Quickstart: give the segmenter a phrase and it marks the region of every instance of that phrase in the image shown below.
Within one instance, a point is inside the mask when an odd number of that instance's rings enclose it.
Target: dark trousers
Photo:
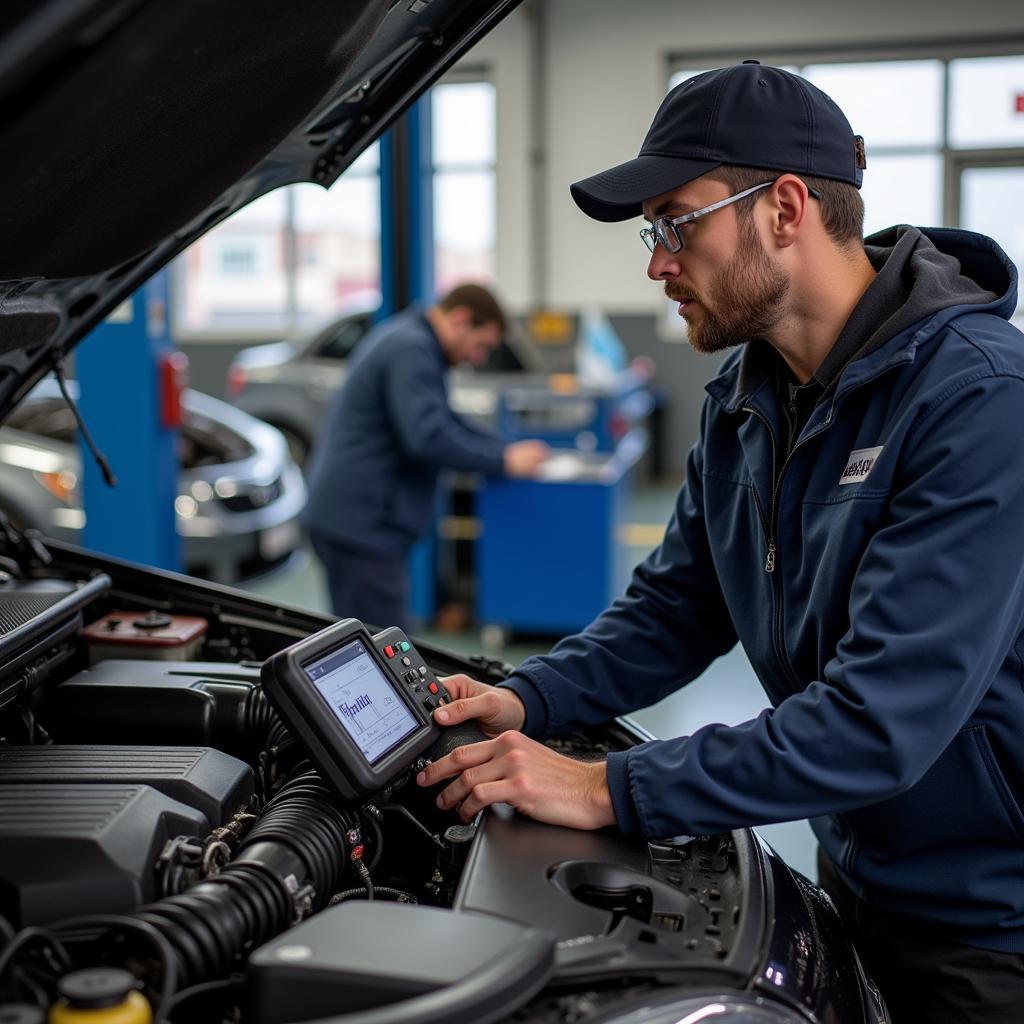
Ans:
[[[832,898],[866,968],[882,991],[894,1024],[1019,1024],[1024,1020],[1024,955],[995,952],[962,945],[945,938],[934,925],[878,910],[856,896],[843,882],[832,863],[819,848],[818,855],[819,883]]]
[[[380,627],[398,626],[408,633],[409,627],[408,615],[409,579],[406,558],[381,556],[347,548],[318,533],[311,533],[311,539],[315,552],[324,566],[333,611],[339,618],[354,617],[369,625]]]

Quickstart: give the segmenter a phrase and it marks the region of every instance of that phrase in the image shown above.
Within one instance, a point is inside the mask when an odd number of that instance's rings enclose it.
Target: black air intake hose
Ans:
[[[315,772],[310,771],[289,781],[267,805],[256,825],[250,830],[234,861],[247,861],[252,858],[255,844],[274,843],[279,844],[301,858],[306,869],[306,876],[314,887],[314,905],[317,910],[325,905],[347,863],[347,831],[357,827],[355,818],[335,806],[336,798]]]
[[[176,954],[180,973],[179,988],[228,974],[236,957],[248,947],[259,945],[287,928],[303,905],[316,910],[326,905],[348,863],[347,832],[356,825],[354,819],[334,806],[334,796],[312,771],[287,783],[268,805],[234,859],[219,874],[200,883],[183,893],[146,905],[133,915],[153,925],[165,936]]]
[[[242,733],[258,752],[269,747],[280,746],[289,735],[285,726],[269,702],[264,691],[258,686],[254,686],[247,693],[242,710]]]
[[[252,864],[229,864],[218,876],[199,883],[187,892],[143,907],[132,915],[150,924],[166,937],[176,956],[180,987],[187,987],[209,978],[222,977],[230,972],[235,957],[251,944],[258,945],[284,930],[292,919],[292,899],[284,883],[274,872]]]

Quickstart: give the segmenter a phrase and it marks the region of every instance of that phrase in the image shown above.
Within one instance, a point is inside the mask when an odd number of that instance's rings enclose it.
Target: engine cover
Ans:
[[[40,784],[0,785],[0,912],[17,925],[43,924],[72,914],[128,912],[155,895],[153,867],[166,840],[178,835],[203,836],[209,829],[205,815],[146,786]]]
[[[69,785],[84,783],[148,785],[169,797],[201,812],[213,828],[223,825],[249,802],[253,791],[253,772],[246,763],[221,751],[205,747],[134,746],[69,744],[46,746],[0,746],[0,786],[29,783]]]
[[[73,914],[126,912],[157,896],[154,869],[166,841],[179,835],[202,838],[246,805],[252,791],[252,771],[243,762],[210,748],[87,747],[0,747],[0,912],[18,925],[40,924]]]

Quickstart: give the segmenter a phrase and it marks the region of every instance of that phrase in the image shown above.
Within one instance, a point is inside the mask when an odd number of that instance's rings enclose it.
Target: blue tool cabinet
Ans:
[[[578,459],[579,471],[563,479],[527,480],[489,477],[478,497],[482,532],[476,548],[477,584],[477,622],[510,630],[562,634],[582,629],[624,589],[629,570],[618,534],[627,512],[632,481],[632,470],[648,445],[645,431],[637,428],[625,435],[612,453],[575,453],[567,457]]]

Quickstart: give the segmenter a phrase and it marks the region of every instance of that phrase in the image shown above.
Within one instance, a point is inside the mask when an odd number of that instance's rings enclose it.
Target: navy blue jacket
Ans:
[[[497,474],[502,471],[504,443],[465,424],[448,406],[446,357],[422,309],[410,308],[376,326],[358,346],[349,362],[347,379],[331,403],[311,460],[309,500],[302,519],[306,528],[354,550],[403,557],[415,541],[428,532],[433,516],[437,477],[440,467]]]
[[[732,727],[713,723],[686,737],[650,742],[608,757],[607,777],[619,825],[652,837],[721,832],[733,828],[809,817],[820,842],[855,892],[879,907],[932,922],[958,941],[995,950],[1024,951],[1024,336],[1006,322],[1016,306],[1016,270],[992,239],[961,231],[928,229],[921,243],[957,257],[964,274],[995,294],[995,300],[951,305],[933,312],[846,366],[835,388],[805,423],[773,495],[781,416],[763,342],[732,354],[707,389],[701,428],[664,542],[636,570],[625,595],[581,634],[562,641],[549,655],[526,660],[507,683],[524,699],[530,735],[554,734],[654,703],[698,675],[739,640],[772,703],[754,720]]]

